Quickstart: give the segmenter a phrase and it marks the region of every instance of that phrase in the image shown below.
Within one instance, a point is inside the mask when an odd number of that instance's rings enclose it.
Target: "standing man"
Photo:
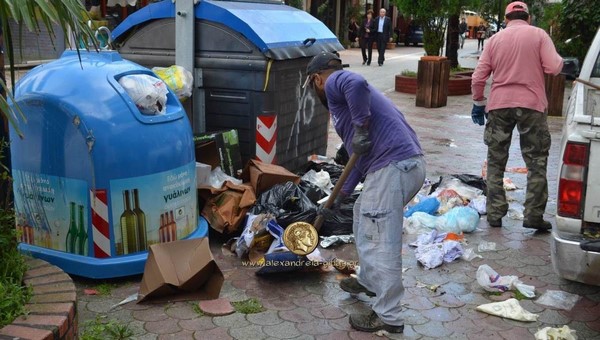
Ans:
[[[343,290],[355,294],[363,292],[376,297],[370,315],[352,314],[349,319],[351,326],[359,331],[372,332],[383,330],[394,333],[402,333],[404,326],[401,302],[404,290],[402,279],[402,240],[403,208],[421,188],[425,178],[425,163],[422,150],[416,134],[398,108],[380,92],[374,88],[360,75],[343,70],[340,58],[333,53],[323,52],[313,58],[307,66],[307,84],[311,84],[323,105],[330,111],[333,124],[348,151],[360,156],[335,201],[333,209],[337,207],[345,197],[353,192],[360,179],[366,176],[363,190],[354,206],[353,230],[361,269],[357,277],[342,280],[339,285]]]
[[[464,17],[461,19],[461,23],[459,25],[459,32],[460,42],[460,46],[461,50],[464,46],[464,44],[466,37],[466,35],[468,28],[467,24]]]
[[[381,66],[383,65],[385,58],[384,56],[387,42],[392,40],[392,30],[391,19],[386,16],[386,10],[382,7],[379,12],[379,16],[375,20],[375,26],[377,30],[376,37],[378,52],[378,65]]]
[[[520,137],[521,152],[528,170],[526,199],[525,203],[523,227],[544,230],[551,229],[551,224],[543,219],[548,196],[547,179],[547,160],[551,143],[546,114],[547,102],[545,91],[544,73],[556,75],[561,71],[563,63],[547,33],[541,29],[531,26],[527,4],[517,1],[509,4],[505,11],[507,27],[490,38],[487,48],[482,53],[472,78],[472,97],[474,101],[472,112],[472,119],[474,123],[481,125],[488,119],[484,132],[484,142],[488,147],[487,160],[488,164],[487,177],[487,220],[491,227],[502,227],[502,219],[507,213],[508,207],[503,186],[504,171],[507,163],[513,130],[517,127]],[[485,84],[490,75],[494,75],[487,107],[484,95]]]

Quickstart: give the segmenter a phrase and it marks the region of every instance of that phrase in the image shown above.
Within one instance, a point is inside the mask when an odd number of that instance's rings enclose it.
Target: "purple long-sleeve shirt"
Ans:
[[[424,154],[415,132],[410,126],[401,112],[393,103],[380,92],[375,89],[361,76],[355,73],[343,70],[334,72],[328,77],[325,86],[329,109],[336,132],[341,137],[348,152],[352,153],[352,140],[354,133],[354,126],[367,126],[369,131],[369,139],[373,142],[370,152],[360,157],[347,179],[342,189],[343,194],[348,194],[352,192],[362,177],[385,167],[394,161],[400,161]]]

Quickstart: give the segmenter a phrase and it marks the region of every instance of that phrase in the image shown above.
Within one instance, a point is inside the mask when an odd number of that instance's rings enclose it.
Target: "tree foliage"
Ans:
[[[10,68],[12,85],[14,88],[14,52],[21,47],[21,43],[22,29],[25,28],[38,34],[42,32],[42,27],[45,27],[49,33],[51,39],[55,39],[54,24],[57,24],[64,32],[68,32],[69,27],[76,41],[85,40],[93,41],[93,33],[86,23],[89,19],[85,10],[80,0],[0,0],[0,20],[4,38],[4,45],[5,55],[8,61]],[[4,98],[0,98],[0,111],[14,124],[7,102]],[[10,27],[8,24],[8,20],[13,20],[20,24],[19,34],[12,34]],[[0,86],[6,85],[0,80]],[[17,41],[13,41],[13,37],[17,37]]]
[[[600,26],[600,6],[598,6],[597,0],[562,0],[562,12],[559,19],[560,27],[555,43],[560,55],[577,57],[582,62],[588,49],[592,42],[597,30]],[[566,43],[569,38],[570,42]]]

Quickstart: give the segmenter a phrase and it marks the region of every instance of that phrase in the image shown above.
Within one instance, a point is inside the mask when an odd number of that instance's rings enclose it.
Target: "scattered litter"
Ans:
[[[410,230],[418,230],[424,227],[431,229],[436,229],[440,231],[453,232],[458,234],[464,232],[468,233],[475,230],[479,222],[479,214],[474,209],[467,207],[456,207],[441,216],[432,216],[428,214],[420,212],[415,212],[411,217],[407,218],[405,226]]]
[[[326,156],[322,155],[313,154],[307,157],[309,158],[307,159],[309,162],[320,163],[326,162],[327,163],[331,163],[332,160]]]
[[[538,304],[559,309],[567,310],[571,310],[580,299],[581,298],[579,295],[573,294],[563,291],[552,290],[548,290],[534,302]]]
[[[510,178],[506,177],[504,178],[503,179],[503,186],[504,190],[509,191],[516,190],[517,188]]]
[[[226,174],[226,173],[222,171],[221,167],[216,167],[213,171],[212,169],[209,179],[209,183],[212,187],[217,189],[221,189],[224,183],[224,182],[229,181],[237,185],[241,185],[242,181]]]
[[[426,288],[435,293],[440,286],[439,284],[430,284],[432,285],[425,284],[421,282],[417,281],[416,283],[416,287],[419,288]]]
[[[524,216],[522,211],[520,211],[514,208],[510,208],[507,214],[510,219],[517,220],[524,220]]]
[[[435,197],[428,197],[408,209],[404,214],[405,217],[410,217],[416,212],[421,212],[433,215],[437,212],[440,206],[440,201]]]
[[[95,289],[84,289],[84,294],[87,295],[99,295],[99,292]]]
[[[308,182],[312,183],[323,190],[327,195],[331,195],[331,190],[333,187],[329,173],[323,170],[317,171],[311,169],[303,175],[301,179]]]
[[[404,273],[410,269],[409,267],[403,267],[402,270],[403,274]]]
[[[560,328],[546,327],[540,330],[535,333],[535,339],[538,340],[577,340],[578,338],[575,330],[570,329],[566,324]]]
[[[485,265],[480,265],[476,273],[477,281],[486,291],[493,292],[505,292],[511,290],[517,289],[520,293],[529,298],[533,298],[535,295],[535,287],[530,285],[525,284],[516,276],[511,275],[507,276],[501,276],[488,265],[484,264]]]
[[[430,230],[427,232],[419,235],[415,241],[409,244],[410,246],[417,247],[423,245],[436,243],[440,243],[446,238],[447,234],[447,233],[443,232],[439,232],[436,230]]]
[[[478,250],[479,252],[494,251],[496,250],[496,244],[495,242],[481,241],[478,246]]]
[[[515,173],[526,174],[528,173],[528,169],[525,167],[507,167],[505,170],[505,172]]]
[[[130,302],[135,301],[138,299],[138,293],[134,293],[115,305],[111,306],[110,310],[111,310],[119,306],[126,304]]]
[[[482,256],[474,252],[473,248],[467,248],[469,249],[465,249],[463,254],[461,258],[464,260],[469,262],[475,259],[476,258],[483,258]]]
[[[464,206],[466,202],[463,199],[455,190],[449,189],[445,189],[438,194],[438,198],[440,202],[440,206],[438,210],[438,214],[443,215],[450,210],[455,207]]]
[[[192,95],[193,83],[193,77],[191,72],[187,70],[183,67],[177,65],[173,65],[169,67],[153,67],[152,70],[158,77],[164,81],[179,98],[181,100],[188,98]]]
[[[283,229],[276,222],[273,215],[269,214],[262,214],[256,215],[248,214],[243,232],[234,244],[235,248],[234,250],[238,257],[245,258],[251,250],[260,254],[271,253],[277,251],[288,251],[282,241]]]
[[[526,310],[519,304],[518,300],[512,298],[505,301],[485,304],[476,307],[476,310],[489,314],[506,318],[519,321],[525,321],[532,322],[537,321],[538,315],[530,312]]]
[[[484,215],[487,213],[486,208],[487,197],[484,195],[480,195],[473,199],[469,202],[468,206],[476,210],[480,215]]]
[[[332,261],[333,267],[340,272],[344,274],[349,275],[356,273],[357,271],[358,266],[355,261],[347,261],[335,258]]]
[[[430,269],[438,267],[443,263],[449,263],[462,256],[463,252],[463,249],[460,243],[456,241],[446,241],[439,243],[423,244],[418,246],[415,253],[416,254],[416,258],[426,269]]]
[[[483,190],[467,184],[462,181],[458,178],[454,176],[442,176],[438,185],[433,185],[431,190],[435,190],[431,194],[436,197],[444,190],[449,189],[453,190],[465,200],[471,200],[476,197],[482,194]]]
[[[118,80],[119,84],[122,86],[141,113],[147,115],[161,115],[166,113],[167,94],[169,93],[167,86],[162,80],[153,76],[146,74],[132,74],[130,75],[125,75]]]
[[[314,221],[317,214],[317,207],[302,191],[299,186],[292,182],[285,182],[273,186],[260,194],[258,198],[255,206],[250,209],[250,212],[254,214],[267,213],[272,213],[275,217],[277,222],[281,227],[286,228],[290,223],[301,221]]]
[[[451,240],[453,241],[464,242],[464,234],[462,233],[459,234],[451,232],[448,232],[445,238],[444,237],[444,241],[448,241]]]
[[[350,235],[336,235],[324,237],[323,236],[321,237],[320,246],[324,248],[327,248],[333,245],[342,244],[354,243],[355,239],[353,234],[348,234]]]
[[[383,337],[388,337],[389,334],[390,333],[384,330],[380,330],[374,333],[376,336]]]

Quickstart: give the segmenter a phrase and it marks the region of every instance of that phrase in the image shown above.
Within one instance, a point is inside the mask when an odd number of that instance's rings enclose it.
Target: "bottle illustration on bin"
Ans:
[[[162,243],[169,242],[177,240],[177,226],[173,214],[173,210],[168,211],[170,212],[166,212],[160,215],[159,239],[159,242]]]
[[[87,231],[84,222],[84,206],[79,204],[79,227],[77,237],[77,241],[78,245],[77,254],[80,255],[88,255]]]
[[[78,235],[78,229],[76,221],[76,202],[70,202],[70,219],[69,228],[66,237],[65,246],[65,250],[69,253],[77,253],[76,247]]]
[[[141,209],[139,201],[139,191],[137,188],[130,190],[124,190],[123,193],[124,210],[120,218],[120,226],[122,241],[121,245],[117,244],[117,254],[122,255],[134,253],[140,251],[146,250],[148,244],[146,230],[146,217],[144,211]],[[129,196],[133,196],[131,200]]]

